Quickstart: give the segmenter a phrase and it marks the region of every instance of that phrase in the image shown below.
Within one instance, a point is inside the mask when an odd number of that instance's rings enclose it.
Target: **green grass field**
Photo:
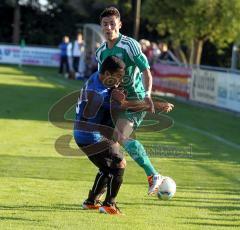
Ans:
[[[138,138],[146,145],[171,146],[175,149],[175,153],[152,158],[153,163],[161,173],[173,177],[177,184],[177,193],[172,201],[162,201],[154,197],[147,196],[147,186],[145,174],[129,157],[123,185],[118,197],[119,206],[125,215],[121,216],[110,216],[91,211],[85,211],[81,209],[81,203],[85,199],[96,172],[96,168],[84,157],[64,157],[57,152],[54,146],[56,139],[62,135],[71,134],[72,130],[66,130],[55,127],[48,120],[48,110],[58,100],[69,93],[80,88],[82,82],[66,80],[56,74],[57,69],[32,67],[0,66],[0,181],[0,229],[122,229],[185,229],[240,229],[240,118],[229,113],[189,105],[169,99],[175,106],[175,110],[169,114],[175,121],[174,126],[166,131],[158,132],[137,133]],[[193,152],[185,154],[190,144]],[[77,149],[73,140],[70,148]]]

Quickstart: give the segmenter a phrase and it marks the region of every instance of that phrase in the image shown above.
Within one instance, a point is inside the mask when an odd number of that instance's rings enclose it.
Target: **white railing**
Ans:
[[[60,52],[58,48],[51,48],[30,46],[22,47],[15,45],[8,45],[0,44],[0,63],[14,64],[25,65],[47,66],[49,66],[54,67],[59,66]]]
[[[237,112],[240,112],[240,71],[226,68],[222,68],[206,66],[191,66],[193,67],[167,65],[159,64],[158,63],[152,66],[153,82],[153,90],[160,91],[166,93],[171,93],[177,96],[183,97],[188,99],[194,101],[226,109]]]

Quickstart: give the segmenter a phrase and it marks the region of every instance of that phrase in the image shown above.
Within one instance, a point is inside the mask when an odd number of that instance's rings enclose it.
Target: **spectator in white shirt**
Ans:
[[[73,52],[72,50],[73,58],[73,68],[75,72],[78,72],[79,70],[80,57],[83,56],[84,48],[84,44],[83,37],[81,33],[78,33],[76,39],[73,44]]]

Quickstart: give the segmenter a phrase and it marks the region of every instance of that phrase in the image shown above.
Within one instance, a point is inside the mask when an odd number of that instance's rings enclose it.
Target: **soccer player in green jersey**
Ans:
[[[152,82],[152,77],[146,56],[142,53],[140,45],[137,41],[132,38],[122,35],[119,31],[122,25],[119,11],[114,7],[108,7],[100,14],[100,22],[103,33],[106,39],[106,42],[102,43],[96,52],[96,57],[100,68],[106,57],[113,55],[118,57],[123,60],[126,66],[122,85],[128,100],[134,100],[145,101],[149,106],[151,112],[154,112],[154,105],[151,98]],[[114,139],[121,144],[128,153],[136,162],[139,166],[143,168],[147,176],[149,185],[148,195],[155,194],[162,181],[163,177],[158,173],[151,163],[142,144],[137,140],[130,138],[131,133],[140,125],[146,114],[145,111],[134,112],[126,111],[120,114],[116,122],[116,126],[114,132]]]

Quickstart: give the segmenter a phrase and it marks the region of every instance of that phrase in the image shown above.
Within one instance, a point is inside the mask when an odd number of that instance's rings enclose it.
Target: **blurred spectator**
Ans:
[[[70,43],[69,42],[69,38],[68,36],[64,36],[63,39],[62,43],[59,45],[60,51],[60,60],[59,73],[62,74],[64,73],[66,76],[69,74],[69,69],[70,71],[69,67],[68,52],[68,48]]]
[[[86,76],[90,76],[90,75],[98,70],[98,63],[96,59],[95,51],[100,47],[100,43],[96,42],[95,47],[95,48],[94,52],[90,51],[86,56]]]
[[[139,41],[143,52],[145,54],[149,61],[152,60],[152,54],[153,56],[152,52],[151,45],[150,41],[149,41],[145,39],[142,39]]]
[[[158,43],[152,42],[151,41],[152,55],[152,61],[151,59],[152,63],[155,63],[159,57],[161,53],[161,52],[157,44]]]
[[[168,45],[166,43],[162,42],[159,43],[159,48],[161,52],[159,56],[159,60],[163,62],[175,62],[173,53],[168,49]]]
[[[83,37],[81,33],[78,33],[76,39],[73,43],[73,48],[72,52],[73,58],[73,68],[75,72],[78,72],[79,70],[80,60],[81,56],[83,56],[84,48],[84,44]]]
[[[159,56],[160,52],[156,43],[151,42],[145,39],[142,39],[138,42],[140,42],[143,53],[145,54],[149,62],[149,64],[153,64],[153,63],[158,56]]]
[[[72,55],[72,51],[73,47],[72,49],[72,43],[70,42],[68,42],[67,47],[67,54],[69,69],[69,71],[73,71],[73,64]]]
[[[162,42],[161,42],[158,44],[154,42],[151,42],[145,39],[141,39],[139,42],[141,46],[143,52],[146,56],[148,60],[150,65],[151,65],[156,62],[160,62],[168,64],[176,64],[180,65],[181,64],[180,62],[175,56],[168,48],[168,46],[166,43]]]
[[[73,46],[72,42],[69,42],[67,46],[67,53],[69,68],[69,74],[64,76],[67,78],[70,79],[75,79],[75,72],[73,66]]]

